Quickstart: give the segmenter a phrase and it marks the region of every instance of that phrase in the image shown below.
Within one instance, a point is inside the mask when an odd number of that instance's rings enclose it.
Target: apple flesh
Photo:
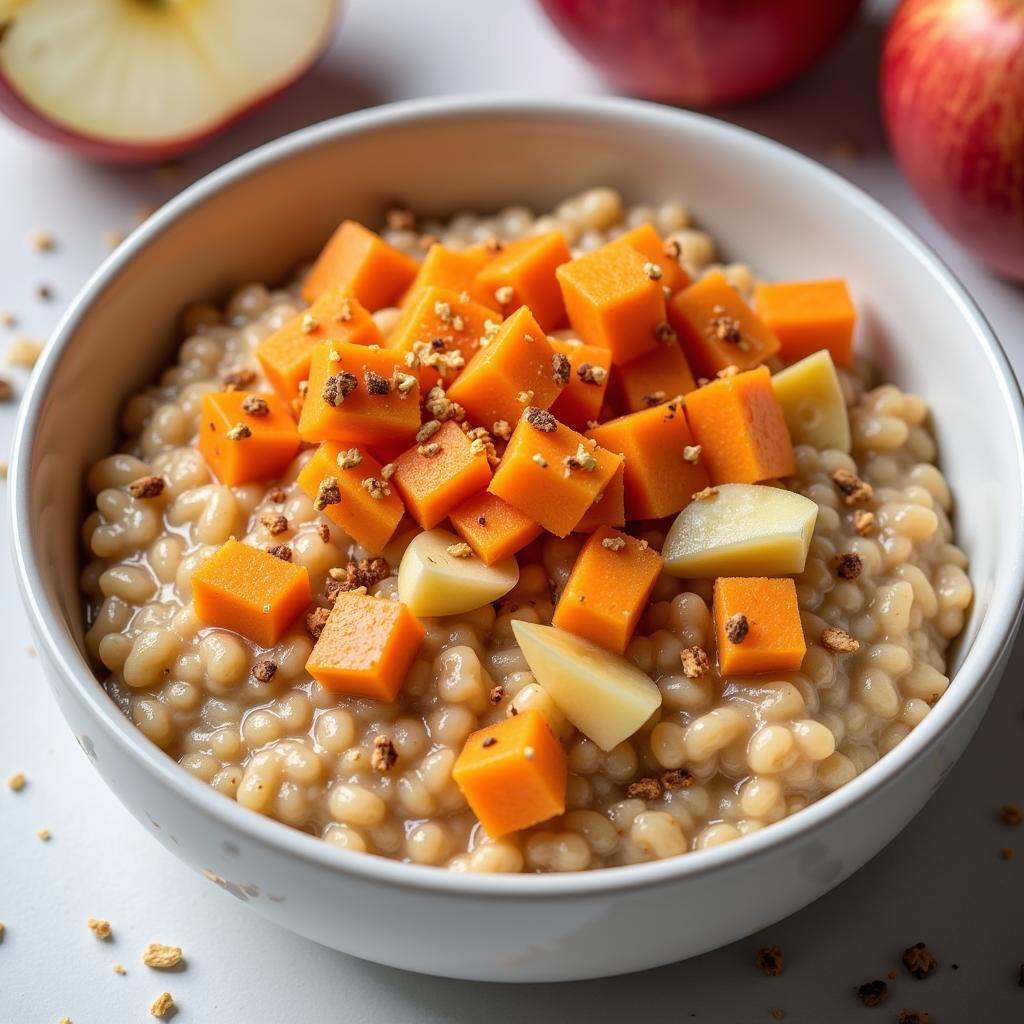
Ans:
[[[981,261],[1015,280],[1024,280],[1024,0],[904,0],[891,23],[884,48],[881,87],[886,126],[894,154],[915,190],[939,222]]]
[[[147,163],[179,155],[201,144],[251,110],[272,98],[308,70],[329,43],[338,10],[336,0],[107,0],[23,0],[12,4],[0,2],[0,110],[21,126],[84,157],[114,163]]]
[[[861,0],[621,0],[541,0],[542,6],[568,41],[620,88],[649,98],[689,106],[704,106],[735,102],[774,89],[799,75],[827,51],[851,23]]]

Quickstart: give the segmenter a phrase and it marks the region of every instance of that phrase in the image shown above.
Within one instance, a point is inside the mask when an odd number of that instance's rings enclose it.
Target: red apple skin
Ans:
[[[0,71],[0,113],[19,126],[46,141],[57,145],[84,159],[99,163],[124,166],[155,164],[175,158],[200,147],[264,105],[268,104],[306,75],[318,63],[330,44],[338,20],[340,4],[336,4],[333,16],[305,65],[299,67],[289,79],[271,85],[268,92],[257,97],[222,120],[193,135],[158,142],[133,144],[81,134],[52,121],[33,106]]]
[[[648,98],[693,107],[732,103],[775,89],[799,75],[827,51],[851,23],[862,0],[541,0],[542,7],[569,42],[621,89]]]
[[[904,0],[890,25],[883,53],[881,88],[885,123],[894,154],[915,190],[938,221],[982,262],[1014,280],[1024,281],[1024,0]]]

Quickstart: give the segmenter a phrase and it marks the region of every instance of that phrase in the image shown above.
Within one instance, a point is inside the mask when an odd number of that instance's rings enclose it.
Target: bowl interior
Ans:
[[[67,316],[54,349],[45,355],[25,417],[15,471],[19,527],[36,602],[54,613],[50,626],[81,649],[81,603],[78,593],[78,541],[81,518],[80,483],[91,462],[113,448],[118,411],[128,395],[159,376],[179,340],[177,326],[182,306],[199,299],[222,300],[231,288],[256,279],[274,284],[314,253],[343,216],[376,223],[395,200],[428,214],[494,210],[514,202],[542,210],[588,185],[611,184],[630,201],[680,199],[717,241],[724,257],[747,261],[757,273],[770,278],[842,276],[849,280],[861,314],[858,345],[878,366],[883,378],[924,395],[932,409],[942,465],[955,495],[958,542],[969,554],[976,597],[955,661],[960,665],[987,629],[975,681],[1003,644],[1018,603],[1022,576],[1020,405],[1013,379],[978,315],[918,242],[877,206],[824,169],[764,140],[705,118],[646,105],[611,101],[565,104],[411,104],[310,129],[216,173],[171,203],[111,258]],[[968,698],[954,685],[940,705]],[[89,682],[87,662],[79,655],[80,677]]]

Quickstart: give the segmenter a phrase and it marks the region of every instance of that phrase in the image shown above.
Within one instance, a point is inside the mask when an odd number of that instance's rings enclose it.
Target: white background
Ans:
[[[1024,648],[1019,646],[994,705],[968,753],[924,812],[888,849],[832,895],[763,933],[697,960],[630,977],[570,985],[498,986],[429,979],[359,962],[283,932],[184,867],[141,830],[101,784],[60,719],[33,656],[5,545],[0,545],[0,778],[22,769],[30,781],[20,794],[0,788],[0,918],[8,927],[0,949],[0,1024],[55,1024],[65,1014],[77,1024],[113,1024],[147,1020],[148,1003],[166,987],[178,1001],[180,1024],[261,1022],[454,1022],[663,1020],[739,1024],[772,1021],[771,1007],[782,1008],[789,1022],[893,1021],[903,1007],[930,1011],[933,1024],[1024,1019],[1024,990],[1016,982],[1024,951],[1024,830],[1009,830],[996,816],[1000,803],[1024,800],[1024,725],[1020,687]],[[353,0],[325,62],[291,93],[185,163],[183,177],[150,171],[116,171],[84,165],[0,123],[0,308],[18,312],[23,333],[44,337],[68,300],[105,255],[104,231],[130,228],[140,207],[158,202],[204,171],[277,134],[354,108],[406,97],[487,90],[562,95],[602,91],[601,83],[559,39],[531,0],[468,3],[457,0]],[[877,118],[875,92],[881,25],[866,18],[827,61],[794,89],[724,115],[831,164],[887,204],[936,246],[980,302],[1021,373],[1024,368],[1021,291],[984,273],[928,220],[891,163]],[[152,940],[184,946],[187,968],[162,976],[140,965],[141,949]],[[926,981],[914,981],[899,965],[900,950],[922,939],[936,952],[942,967]],[[856,984],[898,970],[884,1006],[865,1010],[852,994]],[[753,952],[766,941],[782,945],[787,961],[782,977],[765,979],[753,965]],[[60,248],[47,256],[32,251],[27,237],[41,228],[56,233]],[[90,914],[111,919],[116,938],[101,944],[85,928]],[[14,404],[0,409],[0,459],[11,440]],[[57,298],[47,304],[33,294],[40,281],[53,286]],[[1018,842],[1018,859],[1004,862],[998,852]],[[49,844],[34,835],[43,825],[53,832]],[[123,978],[111,972],[114,960],[128,966]],[[5,531],[9,513],[4,499],[0,514]],[[929,339],[918,338],[925,359]]]

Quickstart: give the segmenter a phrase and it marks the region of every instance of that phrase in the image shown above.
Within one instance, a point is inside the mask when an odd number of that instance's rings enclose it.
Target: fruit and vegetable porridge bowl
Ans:
[[[958,666],[968,665],[1002,584],[989,531],[993,473],[1019,489],[1019,402],[982,327],[973,369],[914,289],[912,272],[855,259],[823,242],[810,258],[763,234],[775,217],[739,199],[752,223],[726,219],[707,167],[671,165],[646,189],[606,157],[595,123],[608,119],[653,147],[655,127],[716,148],[722,168],[736,146],[758,154],[768,179],[775,148],[703,120],[630,104],[580,105],[569,166],[540,188],[513,186],[550,129],[542,110],[508,129],[520,142],[498,188],[467,171],[463,197],[410,183],[373,182],[358,144],[394,159],[388,134],[422,147],[429,115],[364,115],[382,137],[340,121],[252,158],[179,202],[148,241],[164,260],[191,251],[174,233],[222,203],[206,261],[223,281],[156,300],[162,324],[177,323],[172,355],[135,359],[120,397],[117,440],[78,442],[88,498],[79,515],[77,579],[69,576],[74,534],[59,572],[78,644],[100,682],[89,684],[107,732],[144,753],[148,771],[187,796],[188,814],[216,824],[219,840],[181,822],[187,857],[237,895],[327,943],[421,970],[500,978],[570,977],[642,966],[712,946],[807,900],[852,871],[923,801],[970,734],[951,740],[944,721],[975,722],[984,706]],[[460,887],[470,900],[565,897],[569,912],[531,943],[518,922],[462,967],[440,954],[390,949],[378,927],[353,941],[354,922],[296,921],[290,901],[316,908],[325,869],[344,879],[346,906],[371,907],[384,882],[435,905]],[[595,914],[595,893],[647,891],[646,921],[661,882],[708,904],[728,890],[757,891],[758,909],[616,962],[602,943],[595,960],[564,949]],[[298,191],[330,174],[308,171],[311,153],[344,149],[351,203],[334,203],[271,257],[269,221],[241,253],[240,209],[263,209],[244,189],[268,188],[290,161]],[[881,294],[898,269],[907,276],[908,332],[930,331],[966,387],[988,388],[1009,437],[968,459],[942,418],[963,411],[941,374],[907,367],[910,340],[894,337],[890,294]],[[865,837],[842,831],[800,846],[800,821],[828,822],[827,807],[853,792],[858,808],[888,765],[902,765],[903,806]],[[809,212],[837,190],[839,211],[860,201],[784,153],[795,182],[809,175]],[[458,162],[459,104],[435,115],[430,145]],[[101,771],[109,774],[118,744],[95,742],[78,706],[67,712]],[[165,842],[146,782],[112,782]],[[780,898],[756,889],[771,856],[793,864]],[[1016,606],[976,679],[990,679],[1015,624]],[[858,213],[879,239],[896,229],[868,204]],[[904,236],[901,263],[941,275]],[[652,874],[657,862],[706,865],[693,874]],[[146,244],[118,273],[142,278]],[[56,486],[45,458],[35,470],[34,489]],[[503,887],[511,875],[548,888]]]
[[[680,201],[626,205],[614,189],[595,186],[538,215],[524,206],[424,223],[408,208],[389,209],[381,233],[350,219],[341,223],[311,267],[282,288],[245,284],[223,305],[186,308],[176,363],[124,406],[124,443],[88,473],[94,507],[83,525],[89,651],[115,704],[160,748],[227,798],[347,849],[467,872],[570,871],[639,863],[737,840],[803,808],[875,763],[921,723],[949,686],[946,655],[973,598],[966,555],[954,542],[951,491],[938,467],[925,399],[881,380],[855,354],[856,284],[837,279],[765,282],[743,263],[715,264],[715,244]]]

